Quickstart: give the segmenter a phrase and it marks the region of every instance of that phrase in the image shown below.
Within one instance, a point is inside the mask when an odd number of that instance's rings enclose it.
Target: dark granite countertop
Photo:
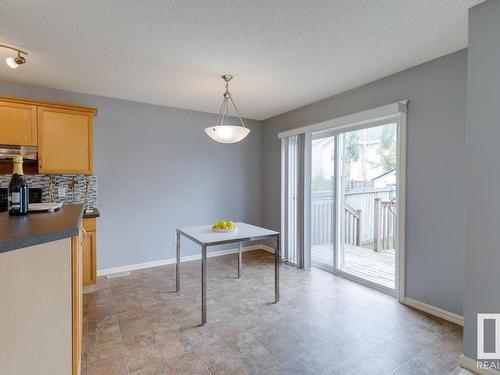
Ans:
[[[83,212],[83,205],[79,204],[66,204],[61,208],[53,212],[33,213],[23,216],[11,216],[6,212],[0,214],[0,253],[49,242],[78,235]]]
[[[93,211],[89,213],[84,212],[83,217],[84,219],[91,218],[96,218],[100,217],[100,213],[98,209],[97,208],[93,208]]]

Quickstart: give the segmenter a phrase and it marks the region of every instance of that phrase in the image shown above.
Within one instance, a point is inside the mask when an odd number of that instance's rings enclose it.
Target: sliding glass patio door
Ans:
[[[395,287],[396,270],[397,216],[397,183],[398,179],[397,156],[398,143],[397,124],[393,122],[388,122],[338,134],[339,153],[337,153],[339,178],[337,187],[339,192],[337,209],[338,225],[336,270],[363,281],[393,291]]]
[[[335,229],[336,225],[335,204],[335,184],[336,136],[329,134],[319,133],[312,135],[311,146],[311,178],[310,201],[310,232],[311,254],[311,262],[313,266],[330,271],[334,270],[335,240]]]
[[[283,244],[283,260],[303,268],[318,267],[396,296],[401,300],[404,296],[404,218],[406,135],[406,119],[407,101],[396,103],[351,115],[283,132],[278,135],[282,142],[282,198],[281,205]]]

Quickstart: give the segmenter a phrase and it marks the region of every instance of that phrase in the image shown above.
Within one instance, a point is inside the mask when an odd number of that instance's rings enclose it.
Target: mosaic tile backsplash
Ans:
[[[79,203],[86,204],[85,199],[86,183],[88,180],[89,186],[89,197],[88,208],[98,208],[97,179],[96,175],[24,175],[29,188],[42,188],[42,202],[50,202],[49,189],[51,178],[53,183],[53,195],[52,202],[75,203]],[[7,188],[10,181],[11,175],[0,175],[0,188]],[[65,188],[65,197],[59,196],[59,188]]]

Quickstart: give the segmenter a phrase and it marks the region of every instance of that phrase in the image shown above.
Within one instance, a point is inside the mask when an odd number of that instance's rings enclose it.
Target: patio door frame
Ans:
[[[405,293],[405,225],[406,181],[406,148],[407,114],[408,100],[403,100],[398,102],[342,117],[279,133],[278,138],[282,139],[293,135],[304,134],[305,139],[304,152],[304,161],[309,161],[305,165],[303,178],[306,186],[310,186],[311,175],[310,161],[312,157],[311,152],[311,146],[312,134],[324,132],[335,136],[335,165],[334,176],[335,180],[334,221],[333,235],[335,240],[333,273],[391,295],[395,295],[401,303],[404,303]],[[340,164],[338,135],[342,133],[385,124],[389,122],[397,123],[397,155],[396,172],[397,185],[396,189],[397,203],[397,225],[396,229],[397,239],[397,247],[395,253],[395,290],[358,277],[337,268],[337,261],[339,254],[339,243],[341,239],[337,236],[339,232],[340,216],[338,207],[341,191],[338,187],[341,186],[339,168]],[[304,243],[305,257],[310,259],[311,248],[310,241],[310,215],[304,215]],[[310,206],[311,197],[310,190],[304,193],[304,201]],[[282,204],[282,218],[284,208]]]
[[[399,239],[400,233],[404,233],[399,224],[401,213],[401,206],[399,202],[401,190],[400,185],[402,181],[400,177],[401,167],[405,165],[401,156],[402,149],[400,145],[401,133],[400,126],[401,114],[381,120],[377,119],[363,124],[347,125],[329,133],[335,136],[335,145],[336,149],[335,156],[335,186],[334,213],[335,217],[334,224],[334,256],[333,273],[380,291],[384,293],[399,297],[404,292],[399,290],[398,286],[404,278],[404,255],[399,251],[401,247]],[[367,280],[363,278],[342,270],[341,267],[344,255],[342,249],[344,242],[342,226],[342,215],[343,201],[342,196],[345,190],[345,182],[342,178],[343,174],[342,167],[343,160],[340,156],[344,149],[341,145],[340,136],[349,132],[371,128],[386,125],[395,122],[397,131],[397,147],[396,152],[397,156],[396,171],[396,191],[397,203],[396,207],[397,211],[396,219],[398,224],[396,228],[395,236],[398,240],[395,251],[395,288],[392,289],[372,281]]]

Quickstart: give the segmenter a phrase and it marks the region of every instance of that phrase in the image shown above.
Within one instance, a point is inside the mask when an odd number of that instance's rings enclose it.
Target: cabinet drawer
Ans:
[[[88,232],[91,231],[96,231],[96,218],[85,218],[87,219],[83,219],[82,224],[84,230]]]

